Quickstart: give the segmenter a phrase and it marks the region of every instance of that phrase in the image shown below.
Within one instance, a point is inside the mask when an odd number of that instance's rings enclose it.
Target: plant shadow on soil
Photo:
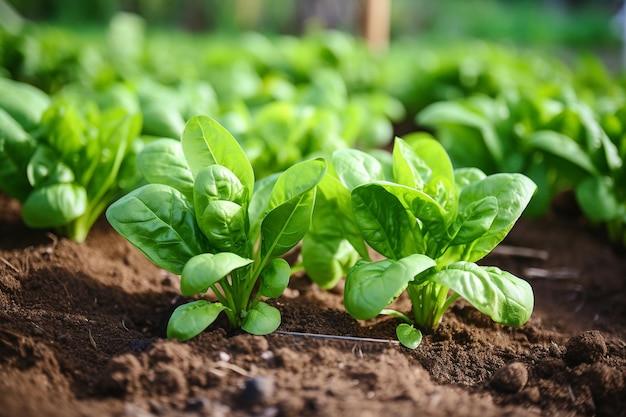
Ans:
[[[343,311],[341,288],[323,292],[302,276],[294,277],[285,295],[274,302],[284,317],[279,331],[380,339],[376,342],[319,338],[277,333],[261,337],[228,331],[222,319],[194,340],[184,343],[164,339],[165,327],[172,310],[185,300],[178,293],[178,278],[154,266],[101,219],[82,245],[46,232],[29,230],[21,223],[18,203],[0,194],[0,416],[306,416],[453,415],[476,416],[626,416],[626,258],[624,250],[608,245],[602,235],[590,229],[574,214],[553,213],[541,219],[520,219],[504,244],[546,251],[548,259],[492,254],[480,263],[497,266],[523,277],[548,275],[530,280],[535,292],[535,310],[530,321],[519,329],[497,325],[464,302],[457,302],[446,314],[441,325],[426,336],[418,349],[412,352],[394,343],[396,319],[380,319],[360,324]],[[399,299],[398,307],[408,309],[407,299]]]

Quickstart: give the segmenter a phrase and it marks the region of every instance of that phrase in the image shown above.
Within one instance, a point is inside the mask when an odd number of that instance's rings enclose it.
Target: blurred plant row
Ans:
[[[344,32],[328,31],[301,36],[268,36],[257,33],[194,36],[173,32],[147,32],[144,20],[132,14],[118,14],[112,19],[104,36],[97,32],[80,33],[23,22],[5,25],[0,38],[0,190],[22,201],[24,222],[33,227],[56,228],[79,242],[109,203],[145,182],[136,168],[136,155],[147,144],[161,138],[179,138],[187,120],[197,115],[210,115],[236,137],[252,164],[256,178],[264,178],[311,157],[328,157],[338,149],[357,148],[388,161],[394,133],[426,129],[442,143],[456,167],[476,167],[488,174],[500,172],[523,172],[540,186],[526,214],[543,215],[558,192],[574,189],[580,206],[589,221],[606,224],[612,240],[626,244],[626,97],[623,80],[611,73],[594,57],[579,57],[572,66],[541,53],[482,42],[428,45],[412,41],[395,41],[386,55],[373,55],[361,41]]]

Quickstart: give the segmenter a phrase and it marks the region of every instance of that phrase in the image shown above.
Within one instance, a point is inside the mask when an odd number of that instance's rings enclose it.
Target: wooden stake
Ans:
[[[379,52],[383,52],[387,50],[389,45],[390,27],[391,4],[391,0],[365,0],[365,4],[363,28],[363,34],[371,50]]]

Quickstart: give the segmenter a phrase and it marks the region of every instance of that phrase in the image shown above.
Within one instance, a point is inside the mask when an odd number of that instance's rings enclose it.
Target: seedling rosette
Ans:
[[[454,170],[444,148],[434,139],[415,139],[411,144],[396,137],[390,168],[368,154],[355,150],[343,150],[333,153],[333,164],[337,174],[336,180],[322,182],[320,194],[330,197],[319,201],[315,211],[323,212],[324,207],[349,198],[348,209],[343,210],[335,228],[346,231],[340,236],[335,235],[335,246],[329,233],[326,240],[319,239],[314,232],[322,228],[313,228],[303,245],[303,262],[310,275],[326,288],[334,285],[339,275],[336,263],[332,269],[330,253],[343,254],[346,261],[355,256],[362,258],[347,271],[343,301],[347,310],[356,319],[367,320],[381,314],[390,314],[404,321],[397,328],[397,335],[401,343],[410,348],[418,347],[422,336],[419,329],[432,329],[439,324],[444,313],[457,298],[462,297],[480,311],[499,323],[517,327],[528,320],[532,312],[534,301],[532,289],[527,282],[495,267],[478,266],[475,262],[484,257],[506,236],[528,203],[536,189],[535,184],[522,174],[496,174],[489,176],[474,168]],[[413,305],[412,316],[386,308],[405,290]],[[371,261],[364,244],[383,256],[383,260]],[[324,218],[314,215],[314,223],[324,224]],[[331,230],[331,221],[326,220],[326,230]],[[352,251],[344,249],[347,241],[352,247]]]
[[[138,168],[150,183],[130,193],[111,205],[106,214],[111,225],[158,266],[181,276],[181,293],[189,297],[211,291],[218,300],[212,301],[202,298],[177,307],[168,322],[167,336],[186,341],[202,332],[224,311],[232,328],[241,328],[249,333],[259,335],[271,333],[279,327],[281,319],[279,311],[263,299],[279,297],[288,284],[291,271],[289,264],[280,257],[296,246],[308,230],[315,199],[316,185],[327,172],[324,159],[314,159],[296,164],[279,174],[274,174],[255,183],[252,167],[244,152],[234,137],[213,119],[198,115],[187,122],[180,141],[169,139],[158,140],[145,147],[138,157]]]

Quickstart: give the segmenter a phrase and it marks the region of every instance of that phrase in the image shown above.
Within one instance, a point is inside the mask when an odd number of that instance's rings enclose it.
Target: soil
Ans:
[[[554,211],[542,219],[521,219],[503,244],[543,251],[528,257],[506,255],[502,249],[480,262],[496,266],[530,280],[535,292],[535,310],[529,322],[518,329],[497,325],[462,301],[453,305],[438,328],[425,336],[421,346],[412,352],[394,342],[396,319],[380,319],[365,323],[355,321],[341,308],[342,290],[322,291],[302,276],[294,277],[287,292],[274,303],[284,315],[280,332],[261,337],[228,330],[221,320],[195,339],[184,343],[164,339],[165,326],[173,308],[185,301],[178,292],[178,277],[159,269],[109,227],[102,218],[82,245],[43,231],[29,230],[22,224],[18,203],[0,195],[0,417],[97,416],[109,417],[194,416],[414,416],[626,416],[626,255],[624,249],[610,246],[601,233],[585,224],[575,212]],[[346,337],[336,339],[280,333],[281,331]],[[408,309],[407,300],[400,299],[399,308]]]

